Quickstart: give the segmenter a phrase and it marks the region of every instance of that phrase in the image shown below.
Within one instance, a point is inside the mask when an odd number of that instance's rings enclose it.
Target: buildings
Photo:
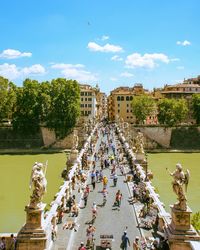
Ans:
[[[200,86],[199,84],[189,83],[185,81],[184,82],[180,84],[170,85],[165,85],[163,90],[161,90],[161,93],[164,98],[172,98],[179,99],[183,98],[187,100],[190,100],[193,94],[198,93],[200,93]]]
[[[85,84],[80,84],[80,90],[81,102],[80,106],[81,112],[81,116],[87,118],[94,118],[101,119],[106,113],[106,105],[107,107],[106,97],[105,93],[100,92],[98,85],[95,86],[97,87],[93,87],[89,85]]]
[[[111,93],[108,98],[108,116],[109,120],[113,121],[117,119],[117,117],[121,118],[126,122],[131,123],[135,123],[135,118],[132,112],[132,110],[131,103],[135,95],[141,95],[147,93],[147,91],[143,89],[143,88],[142,84],[135,84],[133,88],[127,87],[121,87],[114,89]]]

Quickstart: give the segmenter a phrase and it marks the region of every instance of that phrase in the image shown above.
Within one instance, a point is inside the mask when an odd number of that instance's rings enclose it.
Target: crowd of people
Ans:
[[[11,234],[9,238],[8,236],[7,238],[3,236],[0,241],[0,250],[16,250],[16,239],[14,235],[15,234]]]

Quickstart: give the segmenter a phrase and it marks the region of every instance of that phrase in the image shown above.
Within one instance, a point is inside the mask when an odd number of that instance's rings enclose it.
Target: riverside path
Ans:
[[[63,219],[63,223],[58,225],[58,230],[56,238],[53,245],[53,250],[78,250],[81,241],[86,244],[87,239],[86,231],[92,218],[92,208],[93,202],[95,202],[98,210],[97,217],[93,224],[96,229],[94,234],[95,242],[95,249],[100,249],[100,235],[113,235],[112,248],[114,250],[120,250],[121,237],[126,230],[131,244],[129,249],[133,249],[132,245],[136,236],[142,237],[138,228],[133,205],[129,204],[128,200],[131,195],[125,180],[125,176],[121,174],[119,167],[120,164],[117,164],[116,173],[118,178],[116,187],[113,184],[113,180],[111,177],[111,169],[113,164],[106,168],[103,168],[103,176],[107,176],[108,180],[107,189],[108,193],[107,196],[107,200],[105,204],[103,204],[103,197],[102,192],[103,186],[103,182],[96,182],[96,186],[94,190],[92,189],[90,174],[91,176],[92,165],[88,175],[87,183],[89,184],[90,190],[86,207],[83,206],[83,201],[81,198],[81,193],[76,192],[76,198],[80,208],[78,217],[74,218],[70,218],[68,214],[65,215]],[[116,154],[115,159],[117,159],[118,149],[121,146],[115,133],[114,129],[111,125],[110,127],[102,128],[98,131],[99,137],[94,151],[98,154],[102,145],[109,148],[105,150],[103,157],[108,159],[114,155],[113,148],[114,145]],[[67,221],[74,219],[78,226],[77,231],[63,229],[63,224]],[[119,189],[122,195],[121,205],[119,209],[112,205],[114,205],[116,193]],[[95,161],[95,170],[100,170],[101,157]],[[124,168],[125,172],[128,172],[128,164]],[[91,160],[95,160],[93,155]]]

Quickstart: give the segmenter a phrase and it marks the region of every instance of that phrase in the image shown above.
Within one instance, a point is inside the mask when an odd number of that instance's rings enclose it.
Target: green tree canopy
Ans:
[[[11,119],[13,110],[15,105],[16,97],[16,86],[11,82],[7,79],[0,76],[0,122],[4,120],[9,120]]]
[[[192,102],[193,116],[195,120],[196,118],[196,123],[199,124],[200,124],[200,94],[194,94],[192,97]]]
[[[175,100],[177,99],[170,99],[164,98],[166,99],[161,99],[158,103],[158,117],[159,123],[169,126],[173,126],[181,122],[187,117],[189,109],[188,111],[188,108],[187,101],[183,99]]]
[[[51,96],[51,108],[46,120],[47,127],[48,127],[55,130],[57,136],[61,138],[68,134],[75,125],[78,117],[80,114],[80,90],[78,82],[74,80],[68,80],[61,78],[57,78],[59,79],[52,80],[51,83],[50,98]]]
[[[154,110],[155,109],[155,105],[154,101],[151,97],[144,95],[140,95],[142,96],[136,96],[133,98],[132,105],[132,111],[136,118],[137,122],[138,123],[142,123],[146,120],[147,116],[151,115],[151,114]]]
[[[39,128],[40,120],[40,114],[39,91],[39,85],[38,81],[34,80],[26,79],[23,83],[23,87],[18,87],[16,93],[17,97],[15,111],[13,114],[13,128],[19,132],[26,134],[33,134],[37,132],[38,132]]]

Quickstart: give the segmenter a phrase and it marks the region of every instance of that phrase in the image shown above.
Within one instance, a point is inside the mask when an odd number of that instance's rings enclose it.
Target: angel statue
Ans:
[[[140,153],[144,154],[144,148],[143,147],[144,143],[143,138],[143,134],[140,132],[139,131],[135,139],[135,151],[136,153]]]
[[[186,196],[187,188],[189,182],[190,174],[189,170],[187,169],[185,173],[184,172],[180,163],[177,163],[176,166],[176,170],[173,172],[172,173],[167,169],[170,175],[173,176],[172,187],[174,192],[178,197],[178,202],[173,206],[177,209],[185,211],[187,210],[187,200]],[[184,184],[185,186],[185,191],[184,188]]]
[[[77,130],[74,130],[73,139],[72,151],[73,150],[77,150],[78,146],[79,139],[78,136]]]
[[[30,202],[29,207],[35,209],[40,208],[42,203],[42,199],[46,191],[47,181],[45,175],[46,175],[47,165],[48,161],[44,166],[42,163],[39,163],[35,162],[34,167],[33,165],[30,179],[30,184],[29,188],[31,189],[33,186],[33,191],[31,196],[30,197]],[[44,167],[44,171],[43,169]]]

